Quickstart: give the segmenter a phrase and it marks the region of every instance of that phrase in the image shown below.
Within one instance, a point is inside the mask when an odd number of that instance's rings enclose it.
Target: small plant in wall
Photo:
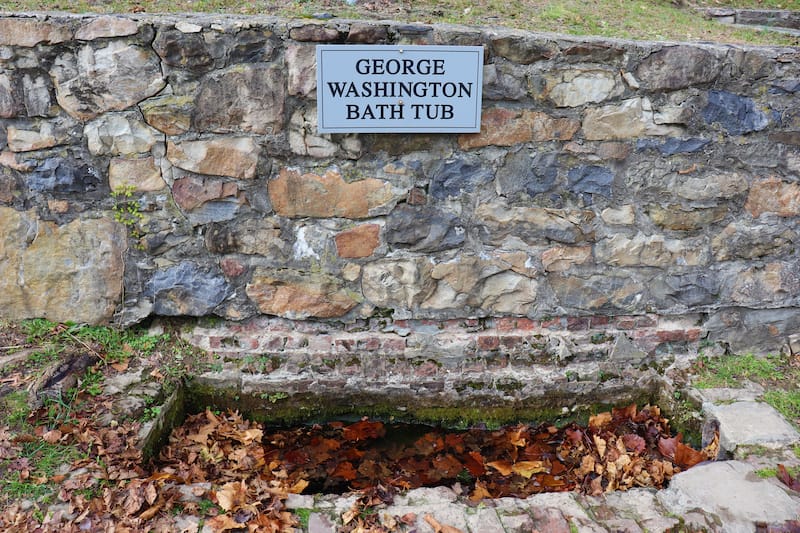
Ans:
[[[124,185],[113,190],[111,195],[114,200],[114,204],[113,208],[115,221],[124,225],[127,229],[130,238],[138,241],[143,235],[139,224],[143,218],[139,203],[137,199],[133,197],[135,191],[135,187],[131,185]]]

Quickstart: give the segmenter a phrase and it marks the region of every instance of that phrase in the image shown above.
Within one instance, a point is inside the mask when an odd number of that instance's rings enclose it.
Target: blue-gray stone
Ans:
[[[524,149],[518,152],[509,154],[506,158],[505,163],[497,172],[498,191],[503,195],[509,195],[525,191],[530,197],[552,190],[558,175],[557,153],[536,154],[533,158]]]
[[[610,199],[612,192],[612,185],[614,177],[613,172],[609,169],[601,166],[593,165],[586,165],[573,168],[568,172],[568,185],[570,190],[579,194],[598,194]]]
[[[703,118],[707,124],[719,123],[729,134],[740,135],[765,129],[769,123],[768,115],[756,108],[755,103],[752,99],[724,91],[711,90],[708,94],[708,103],[701,113]]]
[[[769,90],[769,94],[792,94],[800,92],[800,79],[789,79],[787,80],[782,80],[774,82]]]
[[[637,141],[636,147],[637,151],[649,149],[657,149],[662,155],[669,156],[681,153],[692,153],[702,149],[712,141],[710,139],[694,138],[683,139],[675,138],[670,138],[661,144],[658,140],[652,139],[641,139]]]
[[[471,192],[477,187],[492,180],[494,174],[476,157],[448,159],[433,173],[430,191],[431,196],[436,199],[444,199]]]
[[[465,229],[462,222],[456,215],[438,210],[431,206],[422,206],[400,205],[393,210],[387,218],[385,229],[386,242],[399,248],[403,248],[421,252],[434,252],[454,248],[463,244],[465,240]]]
[[[100,177],[95,169],[90,166],[81,164],[74,160],[58,158],[49,158],[42,162],[30,175],[27,180],[27,184],[30,189],[36,191],[82,193],[96,191],[101,183]]]
[[[710,305],[717,301],[720,290],[720,283],[717,274],[710,273],[691,273],[667,276],[661,281],[656,281],[650,285],[654,298],[665,297],[691,308],[699,306]]]
[[[175,316],[185,315],[190,316],[202,316],[210,313],[227,298],[231,291],[227,281],[221,272],[215,268],[204,268],[190,262],[184,262],[168,269],[156,272],[148,283],[145,293],[153,299],[153,312],[158,315]]]

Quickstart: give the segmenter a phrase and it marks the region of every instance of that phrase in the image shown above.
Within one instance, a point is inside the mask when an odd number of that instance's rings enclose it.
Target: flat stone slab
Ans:
[[[719,422],[720,432],[720,444],[723,449],[732,452],[739,446],[751,446],[756,445],[771,448],[777,448],[800,443],[800,434],[773,408],[767,404],[753,401],[741,401],[719,405],[708,403],[703,405],[703,409],[709,418],[715,419]]]
[[[788,491],[776,484],[758,477],[751,466],[739,461],[726,461],[699,465],[675,476],[671,481],[669,488],[658,493],[657,498],[668,511],[679,516],[698,510],[716,515],[725,525],[725,532],[753,532],[753,524],[758,522],[775,523],[798,519],[800,515],[800,500],[789,495]]]

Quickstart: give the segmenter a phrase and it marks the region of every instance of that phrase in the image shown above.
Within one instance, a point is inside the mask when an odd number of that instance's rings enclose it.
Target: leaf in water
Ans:
[[[368,420],[362,420],[343,428],[343,438],[348,441],[358,441],[370,439],[374,439],[382,437],[385,433],[384,424],[378,421],[372,423]]]
[[[512,471],[517,474],[529,480],[535,473],[549,472],[549,465],[543,461],[519,461],[512,466]]]
[[[351,481],[357,477],[358,475],[351,462],[345,461],[336,465],[336,467],[330,475],[333,477],[338,477],[343,479],[347,481]]]

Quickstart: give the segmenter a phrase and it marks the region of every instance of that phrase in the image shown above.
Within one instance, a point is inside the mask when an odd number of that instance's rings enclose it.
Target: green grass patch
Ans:
[[[36,441],[23,443],[20,451],[16,458],[11,459],[0,462],[0,499],[13,500],[28,499],[39,501],[45,498],[56,490],[57,486],[49,480],[62,465],[69,464],[83,456],[73,445],[51,444],[41,440]]]
[[[773,389],[768,391],[764,395],[764,401],[773,407],[790,421],[796,424],[800,421],[800,390],[789,390]],[[800,447],[794,449],[796,455],[800,451]]]
[[[777,476],[777,467],[769,467],[761,469],[755,471],[757,476],[763,479],[769,479],[773,478]],[[800,466],[796,466],[794,467],[788,467],[787,472],[793,477],[797,477],[800,473]]]
[[[294,510],[294,513],[298,520],[302,529],[307,531],[311,512],[312,514],[312,509],[306,508],[299,508]]]
[[[478,26],[505,26],[527,30],[638,39],[673,40],[697,40],[762,44],[790,45],[799,43],[797,37],[755,29],[742,29],[707,19],[691,6],[681,8],[669,0],[620,0],[612,2],[586,2],[581,0],[396,0],[379,3],[357,0],[352,6],[342,0],[297,0],[291,1],[265,0],[258,2],[239,0],[108,0],[101,2],[93,0],[79,0],[68,2],[60,0],[0,0],[0,11],[63,10],[74,12],[123,13],[142,10],[148,13],[173,13],[194,12],[281,16],[292,18],[306,18],[318,13],[327,13],[343,19],[391,19],[406,22],[439,23],[454,23]],[[788,9],[800,10],[800,0],[700,0],[699,5],[705,7],[724,7]]]
[[[784,362],[780,357],[772,356],[761,358],[749,354],[740,356],[734,355],[711,359],[702,357],[696,365],[696,373],[693,384],[698,388],[738,387],[742,385],[745,380],[760,382],[783,379],[786,375],[783,366]]]

